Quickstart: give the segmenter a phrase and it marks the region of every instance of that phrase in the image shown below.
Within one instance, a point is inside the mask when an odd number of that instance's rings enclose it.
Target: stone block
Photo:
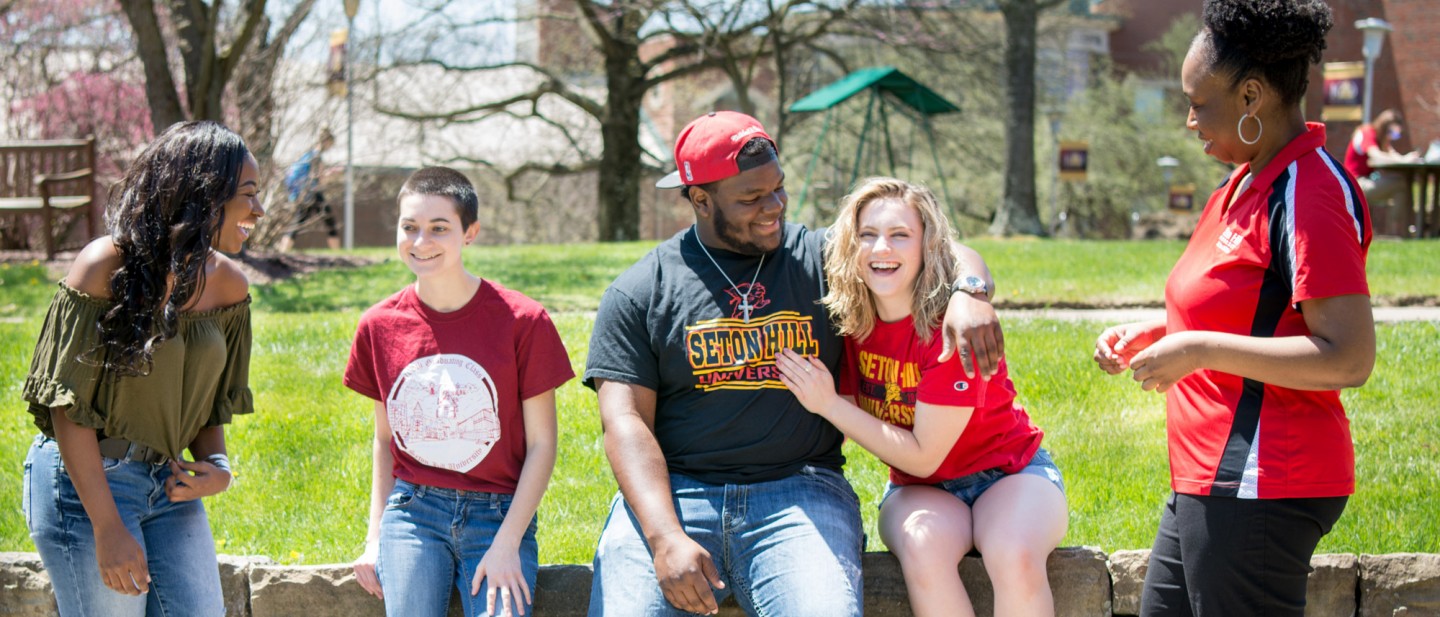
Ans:
[[[19,552],[0,552],[0,614],[9,617],[56,617],[58,612],[49,577],[45,572],[38,554]]]
[[[1440,554],[1397,553],[1381,555],[1360,555],[1359,560],[1359,617],[1415,617],[1421,615],[1440,615]]]
[[[1109,571],[1112,583],[1113,614],[1117,616],[1134,616],[1139,615],[1141,593],[1148,566],[1150,550],[1125,550],[1109,554]]]
[[[1306,613],[1307,617],[1353,617],[1357,605],[1355,592],[1358,573],[1356,556],[1348,554],[1326,554],[1313,556],[1311,565],[1314,570],[1309,577]],[[1150,550],[1127,550],[1114,552],[1109,558],[1109,567],[1112,584],[1113,615],[1118,616],[1134,616],[1139,614],[1141,592],[1148,567]]]
[[[226,616],[245,617],[250,614],[250,591],[249,574],[252,566],[261,565],[275,565],[272,559],[262,556],[235,556],[222,554],[217,556],[225,611]]]
[[[384,617],[385,611],[382,601],[366,593],[356,580],[352,568],[347,564],[315,566],[252,565],[249,570],[250,600],[250,617],[277,617],[342,615],[358,617]]]
[[[1322,554],[1312,556],[1311,565],[1313,570],[1308,578],[1307,599],[1305,617],[1354,617],[1357,609],[1356,591],[1359,575],[1357,556],[1350,554]]]

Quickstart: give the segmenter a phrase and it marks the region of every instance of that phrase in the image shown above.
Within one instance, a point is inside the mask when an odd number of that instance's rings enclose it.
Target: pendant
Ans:
[[[744,323],[748,324],[752,310],[756,307],[748,303],[748,298],[743,299],[738,308],[743,312]]]

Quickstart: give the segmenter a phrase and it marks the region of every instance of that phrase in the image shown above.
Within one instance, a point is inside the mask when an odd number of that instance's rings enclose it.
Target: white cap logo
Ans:
[[[732,135],[730,139],[733,143],[748,135],[760,132],[762,128],[752,125]]]
[[[691,170],[691,166],[689,161],[683,162],[684,173],[687,182],[693,182],[694,178]]]

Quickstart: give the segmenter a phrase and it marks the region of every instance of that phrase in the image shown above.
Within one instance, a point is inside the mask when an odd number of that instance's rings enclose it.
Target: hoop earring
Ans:
[[[1237,123],[1237,135],[1242,142],[1247,145],[1253,145],[1258,142],[1263,134],[1263,122],[1256,116],[1246,113],[1241,117]],[[1243,123],[1246,118],[1252,118],[1256,121],[1258,130],[1256,136],[1253,140],[1247,140],[1243,135]]]

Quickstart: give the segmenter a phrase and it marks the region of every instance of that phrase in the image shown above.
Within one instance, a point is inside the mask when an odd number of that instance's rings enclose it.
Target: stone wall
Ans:
[[[1315,555],[1306,615],[1313,617],[1359,617],[1440,615],[1440,555],[1407,553],[1382,555]],[[221,556],[220,569],[228,614],[236,617],[325,616],[383,616],[383,605],[361,589],[348,565],[282,566],[267,558]],[[1047,567],[1059,617],[1104,617],[1137,614],[1149,550],[1120,551],[1109,555],[1095,548],[1059,548],[1051,556]],[[48,577],[35,553],[0,553],[0,616],[47,617],[57,615]],[[533,614],[537,617],[577,617],[586,614],[592,572],[588,566],[552,565],[541,568]],[[895,617],[911,615],[898,562],[888,553],[864,554],[865,614],[874,617]],[[993,595],[980,558],[966,557],[959,569],[979,616],[993,614]],[[721,617],[738,617],[743,614],[731,600],[720,610]],[[460,617],[458,597],[453,600],[450,615]]]

